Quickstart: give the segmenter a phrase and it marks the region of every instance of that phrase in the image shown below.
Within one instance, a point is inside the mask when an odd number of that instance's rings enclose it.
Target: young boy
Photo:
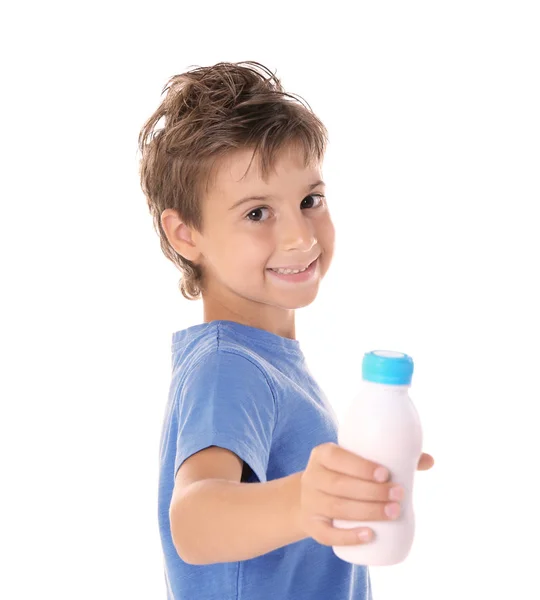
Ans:
[[[332,527],[332,518],[362,521],[396,519],[403,491],[397,482],[390,482],[385,467],[363,459],[337,446],[337,424],[330,405],[309,371],[295,334],[295,310],[312,303],[333,256],[334,233],[322,182],[322,165],[327,140],[325,127],[307,106],[284,92],[278,79],[258,62],[223,63],[190,71],[170,79],[165,100],[140,131],[141,179],[164,254],[183,272],[180,288],[185,298],[203,300],[204,322],[172,334],[172,379],[161,439],[159,491],[159,525],[165,560],[165,576],[169,600],[362,600],[372,598],[368,568],[341,561],[330,546],[369,543],[373,532],[365,528],[342,530]],[[430,468],[433,460],[424,454],[418,468]],[[154,129],[163,116],[164,127]]]

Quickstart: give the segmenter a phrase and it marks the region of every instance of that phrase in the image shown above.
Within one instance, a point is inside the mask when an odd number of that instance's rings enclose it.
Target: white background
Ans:
[[[179,274],[162,254],[138,180],[137,132],[157,106],[167,78],[189,68],[224,61],[257,60],[276,72],[287,90],[305,98],[328,128],[331,140],[323,173],[338,237],[335,261],[315,304],[298,312],[298,335],[311,367],[339,415],[358,387],[363,353],[379,347],[412,354],[416,364],[411,394],[423,422],[425,450],[435,456],[436,467],[415,477],[416,538],[409,558],[398,566],[371,569],[375,599],[540,598],[537,570],[539,529],[538,502],[539,307],[540,25],[536,2],[414,1],[348,4],[284,3],[27,3],[3,15],[1,253],[2,266],[0,455],[2,463],[0,596],[8,600],[37,598],[74,599],[161,599],[165,594],[157,516],[158,441],[170,379],[170,334],[201,320],[201,304],[185,301],[177,289]]]

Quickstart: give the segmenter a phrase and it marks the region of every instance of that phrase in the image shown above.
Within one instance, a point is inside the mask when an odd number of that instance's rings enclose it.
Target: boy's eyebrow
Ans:
[[[248,196],[250,197],[245,197],[239,200],[231,206],[229,210],[232,210],[244,203],[250,201],[263,201],[268,200],[271,196]],[[320,185],[327,185],[321,180],[309,185],[307,189],[308,192]]]

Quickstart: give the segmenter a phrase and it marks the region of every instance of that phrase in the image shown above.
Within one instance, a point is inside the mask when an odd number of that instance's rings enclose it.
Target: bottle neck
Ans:
[[[365,388],[374,391],[380,392],[391,393],[401,395],[407,395],[411,384],[398,385],[386,384],[375,382],[368,381],[363,379],[362,383]]]

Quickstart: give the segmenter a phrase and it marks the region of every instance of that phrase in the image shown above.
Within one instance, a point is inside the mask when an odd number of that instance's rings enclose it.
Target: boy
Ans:
[[[185,298],[203,300],[204,322],[172,334],[172,380],[161,440],[159,492],[159,526],[165,558],[165,575],[169,600],[314,600],[362,600],[372,598],[368,568],[344,562],[333,553],[331,545],[368,543],[373,533],[365,528],[342,530],[332,527],[332,518],[366,521],[397,518],[403,491],[397,482],[391,482],[384,467],[363,459],[337,446],[337,424],[331,408],[307,367],[295,333],[295,309],[311,304],[331,263],[335,234],[325,196],[321,169],[327,140],[324,126],[311,110],[284,92],[278,79],[258,62],[222,63],[171,78],[164,101],[140,131],[141,181],[165,255],[183,272],[180,288]],[[418,468],[430,468],[433,460],[424,454]],[[153,130],[163,116],[164,128]]]

